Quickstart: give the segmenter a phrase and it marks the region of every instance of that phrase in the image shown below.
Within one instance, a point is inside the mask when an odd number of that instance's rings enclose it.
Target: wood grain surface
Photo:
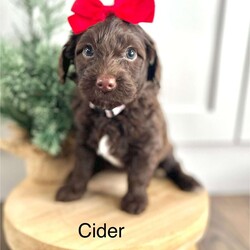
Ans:
[[[250,219],[249,210],[250,212],[249,203],[249,196],[212,196],[210,199],[211,203],[210,220],[209,224],[204,237],[198,245],[198,250],[215,250],[222,249],[233,250],[231,249],[243,250],[250,249],[249,241],[250,237],[249,223]],[[1,250],[9,250],[6,244],[3,233],[2,226],[1,228]],[[232,230],[236,222],[236,228],[239,228],[239,230]],[[237,213],[237,220],[234,219],[236,211]],[[224,211],[228,215],[224,217]],[[227,226],[230,225],[229,232]]]
[[[43,185],[33,182],[28,179],[24,181],[11,193],[6,202],[4,210],[5,216],[4,220],[6,237],[9,244],[13,250],[33,250],[92,249],[166,249],[170,250],[185,249],[192,249],[196,242],[202,237],[207,223],[208,211],[208,197],[205,191],[197,193],[186,193],[179,190],[171,183],[164,179],[154,178],[149,188],[149,205],[146,211],[140,215],[131,215],[124,212],[119,209],[120,198],[126,193],[126,175],[119,173],[105,173],[95,177],[91,182],[87,193],[81,200],[68,203],[55,202],[53,199],[58,186],[54,185]],[[102,226],[104,222],[109,227],[125,227],[123,236],[120,238],[81,238],[78,233],[78,226],[84,222],[93,223],[97,226]]]
[[[211,215],[209,224],[208,229],[206,233],[204,238],[199,245],[199,250],[250,250],[250,217],[249,200],[249,196],[214,196],[211,200]]]

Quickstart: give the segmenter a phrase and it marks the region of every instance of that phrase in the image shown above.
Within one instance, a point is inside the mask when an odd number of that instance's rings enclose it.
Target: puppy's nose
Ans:
[[[115,89],[117,85],[116,80],[114,77],[110,76],[101,76],[100,78],[99,76],[96,82],[96,86],[101,90],[104,92],[108,92],[113,90]]]

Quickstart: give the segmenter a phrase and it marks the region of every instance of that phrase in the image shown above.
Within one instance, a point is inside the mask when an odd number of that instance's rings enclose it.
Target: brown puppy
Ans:
[[[69,66],[73,63],[75,70],[74,79],[78,87],[74,103],[75,124],[77,131],[76,161],[74,169],[67,179],[64,186],[57,192],[56,199],[60,201],[68,201],[79,199],[86,190],[89,179],[98,170],[108,164],[97,154],[102,152],[104,143],[108,144],[110,156],[106,158],[114,165],[118,165],[126,170],[128,175],[128,190],[121,203],[121,208],[130,213],[137,214],[142,212],[146,207],[148,201],[146,189],[155,170],[159,167],[165,169],[166,175],[174,181],[182,190],[191,191],[200,185],[191,177],[183,173],[178,162],[174,159],[171,146],[167,138],[165,121],[157,97],[160,79],[160,67],[153,41],[140,27],[123,21],[113,16],[109,16],[106,20],[91,27],[81,35],[72,35],[64,47],[60,60],[59,74],[62,81],[65,80]]]

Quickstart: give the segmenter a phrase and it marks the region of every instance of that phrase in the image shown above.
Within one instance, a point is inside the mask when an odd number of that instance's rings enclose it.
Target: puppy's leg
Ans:
[[[162,167],[166,172],[166,177],[170,178],[181,190],[188,191],[193,191],[200,188],[201,186],[197,180],[196,180],[192,177],[188,175],[183,172],[179,163],[180,162],[177,162],[172,153],[165,159],[165,160],[160,163],[159,167]]]
[[[93,171],[94,164],[96,156],[96,153],[83,145],[78,145],[76,148],[76,160],[74,168],[67,178],[64,185],[59,189],[56,195],[56,200],[61,201],[70,201],[79,199],[83,194],[86,190],[88,182],[92,175]]]
[[[138,214],[144,211],[148,203],[148,199],[146,189],[153,174],[154,173],[155,165],[153,162],[148,159],[146,159],[145,155],[141,157],[137,155],[138,156],[133,156],[133,159],[127,163],[129,167],[127,168],[128,176],[128,189],[127,193],[123,198],[121,202],[121,206],[122,210],[132,214]]]

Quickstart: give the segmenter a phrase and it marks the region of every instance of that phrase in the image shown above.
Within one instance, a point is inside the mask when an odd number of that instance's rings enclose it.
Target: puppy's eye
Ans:
[[[83,50],[82,54],[84,55],[82,56],[89,57],[93,57],[94,53],[94,50],[92,46],[90,45],[86,45],[84,49]]]
[[[136,59],[137,58],[137,54],[134,48],[130,47],[126,50],[126,58],[132,61]]]

